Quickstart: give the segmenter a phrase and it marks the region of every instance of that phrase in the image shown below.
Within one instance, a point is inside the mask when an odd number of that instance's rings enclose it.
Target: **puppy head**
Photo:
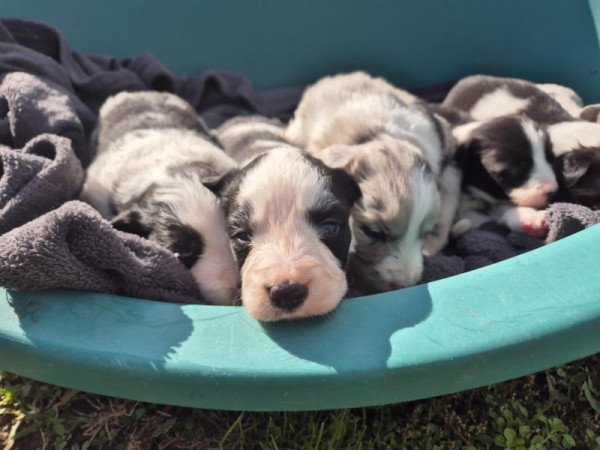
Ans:
[[[457,142],[457,161],[463,170],[465,183],[479,189],[496,198],[507,198],[520,207],[544,208],[559,188],[552,167],[553,158],[547,132],[528,118],[515,116],[506,116],[483,122],[477,122],[457,127],[453,132]]]
[[[319,161],[296,148],[283,146],[257,157],[240,170],[228,176],[221,191],[227,214],[232,246],[241,272],[242,302],[250,314],[258,320],[269,321],[300,318],[324,314],[334,310],[348,288],[344,271],[351,239],[349,224],[350,209],[360,195],[360,190],[351,177],[343,171],[328,168]]]
[[[558,177],[561,190],[560,194],[563,200],[587,206],[593,209],[600,209],[600,147],[586,148],[588,147],[582,147],[563,154],[557,157],[555,161],[555,166]]]
[[[420,151],[410,143],[389,138],[382,137],[360,145],[338,145],[327,148],[320,155],[328,165],[344,167],[356,180],[363,195],[352,210],[352,224],[355,241],[355,252],[352,256],[351,273],[354,282],[368,292],[383,291],[413,285],[419,281],[423,268],[423,245],[425,236],[435,228],[438,219],[440,207],[440,197],[435,178],[428,165],[420,156]]]
[[[112,221],[114,227],[119,230],[136,234],[156,242],[173,253],[192,273],[205,300],[215,304],[232,304],[234,297],[239,285],[239,275],[229,243],[224,214],[216,196],[198,181],[188,180],[179,180],[178,182],[150,188],[138,204],[120,212]]]

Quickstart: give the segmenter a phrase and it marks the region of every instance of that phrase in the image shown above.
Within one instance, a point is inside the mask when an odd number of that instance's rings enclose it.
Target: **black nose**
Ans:
[[[274,306],[284,310],[291,311],[300,306],[306,298],[308,294],[308,289],[306,285],[298,283],[289,283],[285,284],[279,284],[271,287],[269,290],[270,299]]]

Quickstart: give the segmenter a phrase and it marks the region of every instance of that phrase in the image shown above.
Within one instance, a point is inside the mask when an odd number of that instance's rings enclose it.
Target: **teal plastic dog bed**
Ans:
[[[331,316],[294,323],[259,324],[240,308],[172,304],[85,292],[14,292],[0,289],[0,369],[50,383],[91,392],[136,400],[195,407],[243,410],[309,410],[374,405],[435,396],[506,380],[593,354],[600,348],[600,225],[543,248],[473,272],[408,289],[344,301]],[[293,2],[213,0],[181,2],[107,1],[94,3],[65,0],[58,2],[5,0],[0,7],[0,16],[40,20],[63,30],[72,45],[80,50],[128,57],[148,50],[175,71],[197,73],[204,68],[220,67],[244,73],[260,88],[305,84],[324,74],[363,68],[406,87],[438,83],[475,73],[516,76],[537,81],[562,83],[577,90],[588,103],[600,101],[600,50],[599,39],[600,9],[594,1],[569,2],[540,0],[516,3],[470,1],[368,2],[342,0]]]

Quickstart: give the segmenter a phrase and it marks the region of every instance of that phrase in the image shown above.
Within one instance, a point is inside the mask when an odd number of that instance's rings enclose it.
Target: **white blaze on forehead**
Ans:
[[[522,121],[522,127],[525,134],[531,145],[532,156],[534,164],[530,175],[529,180],[538,182],[551,183],[556,184],[556,178],[553,170],[550,164],[546,158],[546,142],[544,134],[530,121]]]
[[[574,121],[572,122],[565,122],[549,126],[548,131],[552,145],[552,151],[556,157],[580,147],[600,147],[600,124],[584,121]]]
[[[327,188],[325,180],[317,167],[306,159],[301,150],[293,148],[283,147],[271,151],[252,169],[247,173],[239,188],[239,200],[248,202],[253,208],[253,221],[260,223],[264,221],[275,221],[279,222],[300,215],[304,218],[309,209],[332,198],[332,194]]]
[[[528,106],[530,100],[518,98],[514,96],[505,88],[501,88],[484,95],[475,103],[470,112],[471,116],[477,120],[484,120],[510,114],[518,113]]]
[[[347,288],[347,282],[339,261],[321,241],[317,232],[307,219],[307,212],[313,207],[333,199],[322,174],[299,149],[283,147],[272,151],[265,156],[246,175],[239,188],[239,200],[248,202],[252,207],[252,217],[253,233],[251,249],[242,268],[242,302],[253,317],[265,321],[306,317],[324,314],[334,309],[342,298]],[[286,311],[273,305],[269,296],[268,287],[289,282],[304,284],[308,289],[308,294],[302,305],[292,311]]]
[[[533,165],[527,181],[521,186],[511,190],[508,194],[512,201],[521,206],[527,206],[537,208],[543,207],[547,204],[549,195],[557,191],[558,185],[554,171],[552,167],[546,158],[545,149],[545,139],[543,134],[530,120],[521,120],[522,128],[531,146],[531,154],[533,161]]]

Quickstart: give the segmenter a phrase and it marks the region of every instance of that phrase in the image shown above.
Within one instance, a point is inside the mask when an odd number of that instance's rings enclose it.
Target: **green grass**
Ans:
[[[600,355],[555,369],[482,389],[422,401],[379,407],[305,413],[248,413],[199,410],[126,401],[59,388],[8,374],[0,374],[0,447],[7,449],[154,449],[385,449],[473,449],[477,448],[544,449],[600,449]]]

